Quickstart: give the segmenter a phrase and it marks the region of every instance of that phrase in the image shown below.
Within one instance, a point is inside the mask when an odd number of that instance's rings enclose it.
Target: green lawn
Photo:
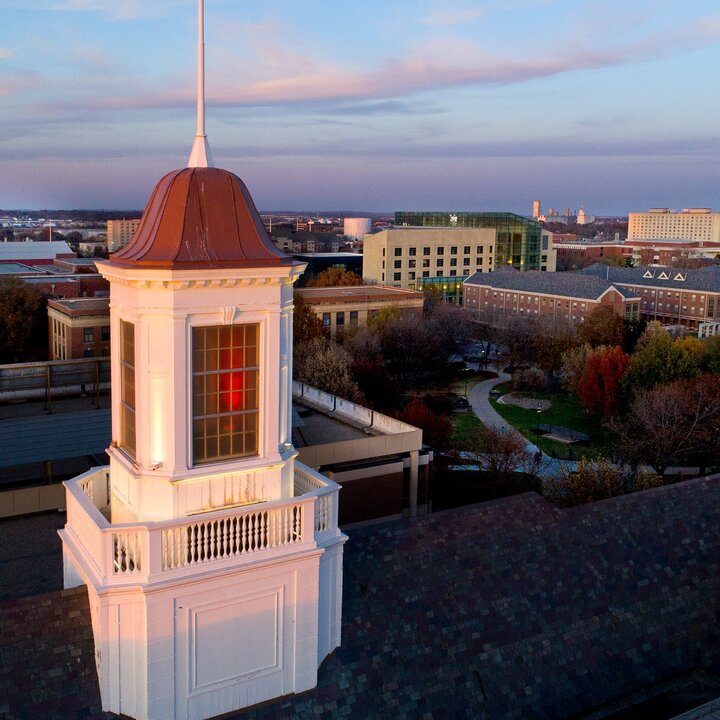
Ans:
[[[539,399],[549,399],[553,407],[538,414],[536,410],[501,404],[493,399],[491,403],[495,410],[529,440],[534,443],[536,439],[535,423],[559,425],[586,434],[590,437],[589,445],[560,443],[541,437],[538,444],[543,451],[554,457],[562,459],[579,459],[582,455],[593,457],[604,453],[610,440],[597,417],[586,413],[576,397],[563,392],[533,392],[522,394],[528,397]],[[495,387],[500,392],[510,392],[510,385],[506,383]]]
[[[465,413],[454,413],[452,416],[453,427],[452,440],[453,446],[462,449],[467,449],[470,444],[470,440],[473,430],[482,427],[481,421],[471,412]]]

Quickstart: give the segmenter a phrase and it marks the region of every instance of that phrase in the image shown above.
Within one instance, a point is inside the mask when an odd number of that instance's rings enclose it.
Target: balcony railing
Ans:
[[[96,468],[66,483],[67,509],[67,525],[62,532],[63,540],[101,584],[119,584],[145,582],[207,569],[211,565],[220,563],[233,566],[286,553],[291,550],[315,546],[324,539],[338,534],[337,517],[338,485],[300,463],[295,463],[295,495],[292,499],[261,503],[162,522],[112,524],[106,518],[109,505],[109,482],[107,468]]]

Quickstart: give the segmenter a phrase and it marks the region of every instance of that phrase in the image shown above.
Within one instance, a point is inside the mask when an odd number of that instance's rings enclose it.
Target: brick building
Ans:
[[[631,255],[631,250],[621,243],[608,243],[575,241],[559,241],[556,233],[553,238],[554,248],[557,254],[557,260],[561,267],[569,267],[599,260],[603,258],[625,258]]]
[[[579,275],[584,278],[604,278],[640,298],[640,315],[647,320],[656,320],[665,324],[674,324],[696,329],[701,322],[720,320],[720,266],[714,265],[698,269],[677,269],[657,267],[622,268],[595,264],[576,273],[566,273],[570,275]]]
[[[334,337],[338,331],[348,327],[366,326],[368,321],[385,308],[395,307],[405,312],[422,313],[424,298],[423,292],[378,285],[374,286],[328,287],[322,288],[300,288],[295,291],[295,297],[300,298],[308,305],[322,321],[325,331]]]
[[[630,320],[639,317],[640,296],[635,293],[621,287],[609,280],[593,276],[582,276],[577,273],[548,273],[540,271],[521,272],[508,268],[489,274],[477,273],[469,277],[463,284],[463,305],[482,319],[492,323],[500,322],[509,317],[545,317],[560,321],[581,322],[598,306],[608,306],[621,317]]]
[[[48,300],[49,338],[49,354],[51,360],[59,360],[107,356],[110,350],[110,315],[108,298],[74,298],[76,299]]]

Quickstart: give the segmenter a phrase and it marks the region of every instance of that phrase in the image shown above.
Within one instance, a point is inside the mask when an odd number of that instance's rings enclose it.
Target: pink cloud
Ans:
[[[43,79],[38,75],[34,73],[24,72],[26,73],[15,73],[0,75],[0,97],[6,97],[20,95],[35,89],[43,83]]]
[[[208,101],[212,104],[233,107],[252,105],[273,105],[325,101],[351,101],[407,97],[435,90],[463,86],[518,83],[574,71],[603,68],[647,61],[715,43],[720,39],[720,18],[712,18],[702,22],[679,27],[668,33],[658,33],[611,47],[556,47],[550,56],[516,57],[488,53],[477,43],[452,37],[439,37],[412,50],[406,55],[384,60],[374,67],[357,69],[332,61],[322,61],[284,39],[277,41],[277,33],[253,32],[253,27],[245,27],[243,47],[254,59],[250,62],[231,51],[215,51],[215,66],[208,81]],[[182,80],[164,82],[164,91],[158,91],[157,82],[142,89],[124,82],[110,95],[96,92],[92,82],[83,87],[84,98],[75,96],[72,109],[124,110],[141,108],[160,109],[194,103],[193,86]],[[252,69],[256,78],[249,82],[238,82],[237,67]],[[4,82],[0,76],[0,93]]]

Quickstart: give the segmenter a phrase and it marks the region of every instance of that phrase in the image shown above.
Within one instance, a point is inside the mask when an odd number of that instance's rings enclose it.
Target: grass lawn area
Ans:
[[[470,444],[470,440],[473,430],[481,428],[482,424],[475,414],[471,412],[465,413],[454,413],[452,416],[453,430],[451,439],[454,446],[465,450]]]
[[[485,370],[469,371],[465,377],[453,380],[449,387],[450,391],[465,398],[468,391],[476,384],[485,380],[497,377],[497,373],[492,371]]]
[[[592,457],[603,454],[610,440],[596,416],[586,413],[576,397],[563,392],[529,392],[522,395],[536,399],[546,399],[552,401],[552,407],[538,415],[537,411],[499,403],[493,398],[490,403],[498,413],[525,436],[530,442],[535,442],[535,423],[559,425],[586,434],[590,437],[589,445],[560,443],[541,437],[538,444],[543,451],[556,458],[578,460],[582,455]],[[511,386],[506,383],[495,387],[499,392],[511,392]]]

